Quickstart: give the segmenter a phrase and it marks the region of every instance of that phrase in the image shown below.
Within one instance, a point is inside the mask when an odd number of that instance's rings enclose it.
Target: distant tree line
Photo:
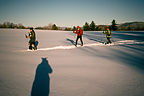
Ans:
[[[58,25],[50,23],[49,25],[42,27],[37,27],[34,29],[38,29],[49,30],[59,30],[60,28],[56,26]]]
[[[83,24],[83,30],[86,31],[100,31],[104,30],[106,26],[104,25],[96,25],[94,21],[93,20],[90,24],[87,22],[86,21],[84,26]]]
[[[144,22],[133,22],[121,24],[117,24],[116,21],[117,20],[112,20],[111,25],[96,25],[94,21],[93,20],[90,24],[86,22],[84,26],[83,25],[83,30],[86,31],[101,31],[106,30],[107,26],[109,26],[110,30],[115,31],[144,31]]]
[[[86,31],[102,31],[106,30],[107,26],[109,26],[110,30],[116,31],[118,28],[116,23],[114,19],[112,22],[112,25],[96,25],[94,21],[93,20],[90,24],[86,22],[84,26],[83,25],[83,30]]]
[[[21,24],[16,24],[9,22],[5,22],[2,24],[0,24],[0,28],[8,28],[21,29],[25,29],[28,28],[24,26],[20,23]]]
[[[89,24],[90,23],[86,22],[85,23],[81,28],[85,31],[102,31],[106,30],[107,26],[109,26],[110,30],[115,31],[133,31],[138,30],[136,31],[144,30],[144,22],[134,22],[121,24],[117,24],[116,21],[117,20],[112,20],[111,25],[95,25],[97,24],[93,21]],[[55,24],[49,23],[51,24],[49,24],[46,26],[41,27],[37,27],[34,29],[49,30],[58,30],[71,31],[75,31],[77,29],[76,26],[73,26],[73,28],[69,27],[59,27]],[[0,24],[0,28],[6,28],[21,29],[27,29],[31,27],[26,27],[22,24],[21,23],[17,24],[16,24],[9,22],[5,22],[2,24]]]
[[[40,27],[36,27],[35,29],[50,30],[59,30],[68,31],[72,31],[72,28],[68,27],[59,27],[55,24],[49,23],[51,24],[46,25],[48,26]]]

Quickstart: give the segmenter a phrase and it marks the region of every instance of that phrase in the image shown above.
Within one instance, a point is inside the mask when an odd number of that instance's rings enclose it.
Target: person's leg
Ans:
[[[77,36],[76,42],[75,46],[77,46],[77,41],[78,43],[79,36]]]
[[[32,44],[33,43],[29,42],[29,49],[32,50]]]
[[[109,38],[107,37],[106,45],[107,44],[109,44]]]
[[[81,46],[83,46],[82,36],[80,36]]]
[[[109,37],[109,42],[112,43],[110,39]]]
[[[108,38],[108,44],[111,43],[109,36]]]
[[[34,50],[38,50],[37,49],[35,45],[35,42],[33,42],[32,45]]]

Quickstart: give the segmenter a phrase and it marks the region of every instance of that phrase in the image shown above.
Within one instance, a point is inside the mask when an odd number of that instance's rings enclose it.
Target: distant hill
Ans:
[[[128,23],[118,24],[119,31],[120,30],[144,30],[144,22],[126,22]]]

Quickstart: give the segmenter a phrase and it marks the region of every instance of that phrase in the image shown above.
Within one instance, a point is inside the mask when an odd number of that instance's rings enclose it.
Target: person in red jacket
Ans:
[[[75,46],[77,47],[77,42],[80,37],[81,45],[82,47],[83,45],[82,37],[83,33],[82,29],[78,26],[77,25],[77,29],[75,33],[76,35],[77,33],[77,37]]]

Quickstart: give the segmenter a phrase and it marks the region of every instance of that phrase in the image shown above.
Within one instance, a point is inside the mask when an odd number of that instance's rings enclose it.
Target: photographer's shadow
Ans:
[[[42,58],[42,62],[37,66],[35,77],[32,87],[31,94],[31,96],[49,96],[50,90],[50,79],[49,74],[52,73],[52,69],[49,64],[47,59],[46,58]]]

